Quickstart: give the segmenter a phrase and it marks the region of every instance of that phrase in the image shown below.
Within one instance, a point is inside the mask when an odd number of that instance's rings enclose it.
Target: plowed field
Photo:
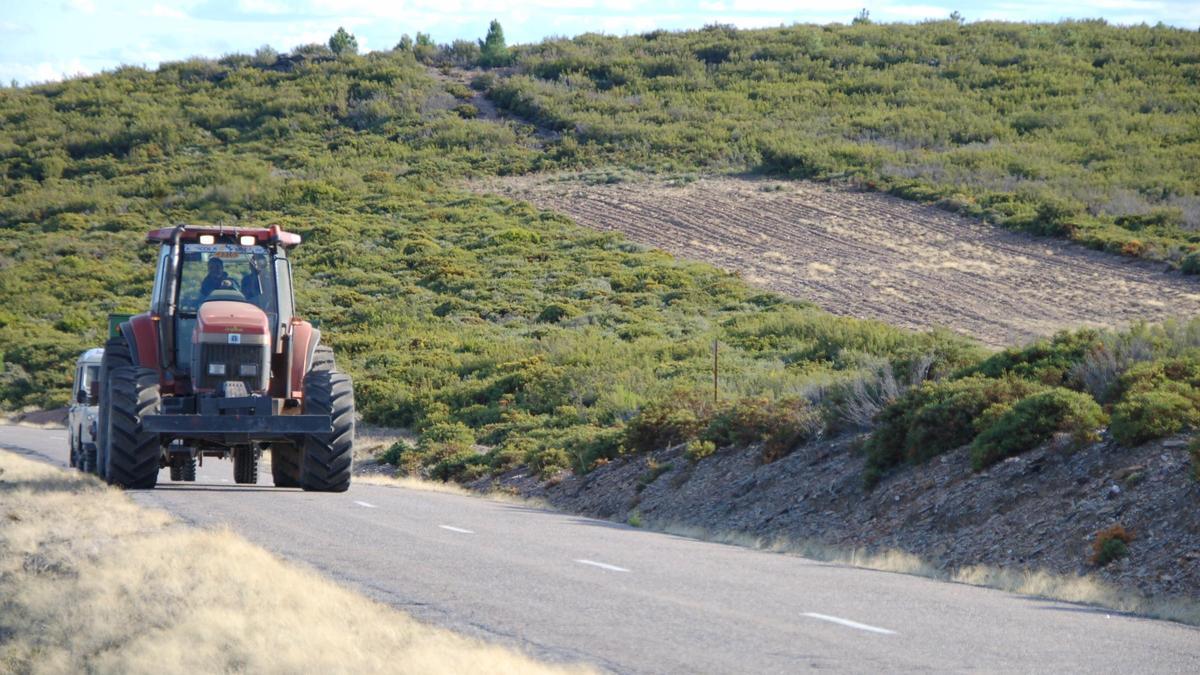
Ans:
[[[1085,325],[1119,327],[1136,321],[1200,315],[1200,280],[1163,271],[1165,266],[1088,250],[1064,241],[1018,234],[965,217],[880,194],[850,191],[825,184],[712,176],[681,185],[653,179],[596,185],[564,174],[501,178],[472,186],[479,191],[507,194],[568,215],[586,227],[624,232],[630,239],[687,258],[706,261],[739,274],[750,283],[813,302],[836,314],[875,319],[913,328],[942,326],[996,346],[1019,343],[1060,329]]]

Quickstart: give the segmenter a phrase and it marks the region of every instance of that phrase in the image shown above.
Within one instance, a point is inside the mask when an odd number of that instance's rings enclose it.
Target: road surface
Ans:
[[[130,492],[137,503],[168,510],[182,520],[203,527],[226,526],[275,553],[307,565],[352,588],[422,619],[466,634],[517,647],[537,657],[558,662],[584,661],[603,669],[625,673],[792,672],[811,669],[863,672],[925,671],[1200,672],[1200,629],[1109,613],[1095,608],[1028,598],[982,588],[854,568],[649,532],[626,526],[474,497],[357,483],[345,494],[316,494],[270,487],[268,466],[258,487],[232,484],[232,463],[211,461],[199,470],[196,483],[172,483],[164,469],[157,490]],[[0,447],[65,466],[66,431],[0,426]]]

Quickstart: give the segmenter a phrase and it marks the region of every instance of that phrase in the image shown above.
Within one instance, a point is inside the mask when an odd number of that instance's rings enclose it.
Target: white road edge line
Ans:
[[[804,616],[834,623],[857,629],[880,634],[891,635],[898,634],[894,631],[836,617],[817,613],[805,612]]]
[[[612,571],[621,572],[630,572],[630,570],[628,569],[608,564],[584,559],[576,559],[575,562],[582,564],[589,565]]]
[[[440,528],[450,531],[463,534],[474,534],[474,532],[470,530],[447,525],[439,525]]]
[[[375,505],[362,501],[355,500],[354,503],[360,506],[367,508],[378,508]]]

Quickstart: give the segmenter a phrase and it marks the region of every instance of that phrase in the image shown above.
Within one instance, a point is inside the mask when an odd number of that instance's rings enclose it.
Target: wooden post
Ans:
[[[718,338],[714,338],[713,343],[713,401],[715,406],[718,402],[718,368],[719,364],[718,359]]]

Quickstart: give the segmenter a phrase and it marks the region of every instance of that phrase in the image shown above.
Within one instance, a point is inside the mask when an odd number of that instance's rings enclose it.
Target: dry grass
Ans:
[[[283,562],[229,532],[195,530],[174,522],[167,514],[138,507],[118,491],[107,488],[94,479],[0,452],[0,672],[25,673],[97,672],[101,673],[300,672],[493,673],[562,672],[507,649],[488,645],[419,623],[407,616]]]
[[[917,556],[898,550],[871,551],[864,549],[848,549],[781,538],[768,539],[735,532],[709,531],[699,527],[649,522],[644,525],[649,529],[696,539],[804,557],[825,562],[881,571],[915,575],[928,578],[996,589],[1027,596],[1090,605],[1152,618],[1200,626],[1200,602],[1179,598],[1148,598],[1135,593],[1116,589],[1092,577],[1060,575],[1039,570],[1003,569],[980,565],[949,571],[940,570]]]
[[[483,492],[472,490],[455,483],[425,480],[409,476],[391,476],[377,473],[356,475],[353,481],[366,484],[456,495],[505,503],[543,510],[556,510],[543,500],[523,496],[500,490],[494,490]]]

